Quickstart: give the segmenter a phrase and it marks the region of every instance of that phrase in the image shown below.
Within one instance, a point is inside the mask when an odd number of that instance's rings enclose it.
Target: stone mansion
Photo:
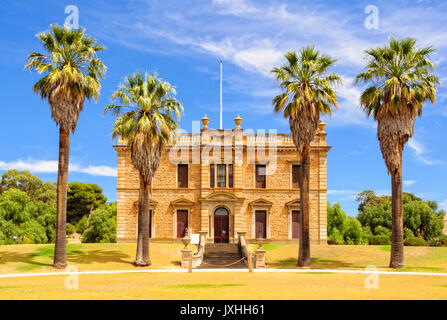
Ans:
[[[258,238],[264,238],[271,242],[288,242],[297,241],[299,237],[299,182],[300,159],[290,134],[262,133],[241,129],[242,120],[239,116],[233,120],[237,123],[234,129],[226,130],[217,130],[208,128],[209,119],[205,116],[202,120],[202,127],[199,133],[178,134],[176,143],[165,148],[160,166],[153,178],[150,208],[150,238],[156,241],[174,241],[190,234],[206,231],[208,235],[208,242],[233,243],[237,242],[237,232],[245,232],[248,241]],[[327,153],[330,149],[326,142],[325,124],[320,120],[319,127],[311,146],[310,201],[310,237],[312,243],[327,243]],[[137,221],[139,178],[138,172],[131,163],[130,150],[125,141],[119,139],[118,144],[114,146],[118,160],[117,197],[117,242],[135,241],[137,233]]]

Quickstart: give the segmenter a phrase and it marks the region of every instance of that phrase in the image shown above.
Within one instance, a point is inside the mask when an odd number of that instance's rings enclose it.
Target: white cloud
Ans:
[[[22,160],[18,160],[9,162],[0,161],[0,170],[11,170],[9,169],[25,170],[38,173],[57,173],[58,169],[58,161],[33,160],[33,159]],[[85,167],[75,163],[70,163],[69,168],[69,172],[74,172],[83,173],[95,176],[104,176],[115,177],[117,176],[117,172],[116,168],[107,166],[89,166]]]
[[[415,139],[416,138],[412,138],[408,141],[407,145],[414,151],[416,159],[421,162],[429,166],[438,165],[442,163],[441,161],[433,160],[426,156],[428,152],[423,144]]]
[[[417,182],[414,180],[403,180],[403,185],[407,187],[409,187],[413,185],[413,184]]]
[[[439,202],[438,207],[439,205],[439,208],[447,211],[447,199],[442,200],[444,201]]]

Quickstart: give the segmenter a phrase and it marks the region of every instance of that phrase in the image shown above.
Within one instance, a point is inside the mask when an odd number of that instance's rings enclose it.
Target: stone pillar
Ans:
[[[266,250],[265,250],[261,247],[259,247],[255,252],[256,260],[255,258],[256,264],[255,268],[264,268],[266,267],[265,258],[265,254]]]
[[[191,250],[188,248],[183,248],[181,251],[181,267],[184,268],[188,268],[190,260],[192,259],[192,250]]]

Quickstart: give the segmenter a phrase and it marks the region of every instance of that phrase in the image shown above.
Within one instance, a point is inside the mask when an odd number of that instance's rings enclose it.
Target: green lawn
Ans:
[[[65,286],[67,275],[45,276],[18,278],[0,278],[0,299],[224,299],[296,299],[447,299],[447,276],[379,275],[379,290],[368,290],[364,285],[367,275],[357,274],[309,273],[212,273],[155,273],[79,275],[79,290],[67,290]],[[311,247],[312,253],[312,268],[321,269],[352,269],[363,270],[367,266],[373,265],[382,270],[388,270],[389,248],[382,246],[338,246],[316,245]],[[136,245],[132,243],[120,243],[118,244],[68,244],[68,263],[77,267],[79,271],[98,270],[136,270],[132,263],[135,253]],[[15,273],[51,272],[55,270],[51,267],[53,251],[53,245],[13,245],[0,247],[0,274]],[[405,247],[407,266],[402,271],[439,272],[447,272],[447,248],[419,247]],[[179,268],[180,252],[183,244],[163,243],[151,243],[151,257],[154,264],[148,269]],[[265,245],[268,268],[296,268],[297,245],[270,245]],[[250,244],[250,249],[254,250],[256,246]]]
[[[388,270],[389,256],[389,246],[359,246],[337,245],[315,245],[311,247],[312,259],[312,268],[319,269],[362,269],[371,265],[375,266],[381,270]],[[117,270],[136,269],[132,264],[137,246],[133,243],[116,243],[114,244],[68,244],[67,249],[68,264],[77,266],[79,271],[98,270]],[[52,264],[54,245],[10,245],[8,246],[0,246],[0,274],[28,272],[53,272]],[[406,267],[401,271],[442,272],[447,272],[447,247],[405,247]],[[267,244],[263,246],[266,251],[266,260],[269,268],[297,268],[298,245]],[[151,243],[151,257],[153,265],[148,268],[180,268],[180,251],[183,245],[178,243],[161,243]],[[249,249],[254,251],[257,245],[250,245]]]

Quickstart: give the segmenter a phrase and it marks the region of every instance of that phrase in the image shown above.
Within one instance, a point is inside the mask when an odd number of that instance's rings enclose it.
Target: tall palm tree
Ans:
[[[310,165],[310,144],[314,137],[318,127],[320,117],[320,113],[332,115],[332,106],[337,107],[337,98],[333,86],[342,83],[341,78],[335,73],[329,73],[328,69],[337,61],[319,52],[312,46],[308,46],[301,49],[299,57],[295,52],[287,52],[285,56],[287,63],[278,68],[271,69],[283,92],[274,98],[272,102],[275,112],[281,112],[285,118],[289,118],[289,123],[294,143],[301,158],[301,167],[299,180],[300,192],[300,229],[298,266],[311,266],[309,230],[309,187]]]
[[[428,100],[434,103],[436,98],[437,85],[439,81],[437,77],[429,72],[434,70],[433,64],[427,56],[435,50],[431,47],[416,48],[416,40],[412,38],[405,39],[390,39],[387,46],[366,50],[368,63],[365,71],[357,75],[356,82],[362,81],[370,85],[362,92],[360,102],[362,108],[368,116],[372,115],[378,123],[377,130],[377,135],[384,160],[391,178],[392,190],[392,241],[390,263],[390,268],[400,268],[405,266],[403,240],[402,170],[402,153],[405,143],[414,135],[414,126],[417,116],[421,116],[423,103]]]
[[[44,75],[33,87],[35,93],[40,95],[42,100],[47,99],[50,105],[52,117],[59,127],[59,151],[57,193],[57,213],[56,236],[54,260],[54,267],[63,269],[66,265],[66,217],[67,187],[69,156],[69,135],[75,131],[78,119],[85,100],[98,99],[101,86],[99,80],[104,75],[106,68],[102,62],[97,57],[97,52],[106,49],[102,46],[97,44],[96,40],[85,35],[85,29],[70,29],[56,25],[51,25],[49,30],[36,35],[43,45],[46,54],[34,52],[28,56],[25,69],[30,69]]]
[[[167,82],[160,80],[156,74],[146,75],[137,72],[125,78],[124,82],[112,96],[112,102],[119,103],[107,106],[104,111],[105,114],[109,112],[116,117],[112,134],[113,138],[119,136],[126,140],[130,146],[132,163],[139,172],[140,183],[138,221],[138,233],[136,259],[133,263],[137,266],[147,266],[151,265],[149,253],[149,209],[151,185],[152,179],[159,166],[164,147],[171,142],[178,125],[173,116],[179,120],[183,109],[182,105],[172,96],[176,93],[174,87]]]

